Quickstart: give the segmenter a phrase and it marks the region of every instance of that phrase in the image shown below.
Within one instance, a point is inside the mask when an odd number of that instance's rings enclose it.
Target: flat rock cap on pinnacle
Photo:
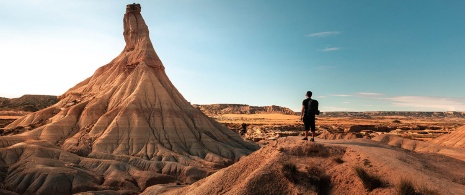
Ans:
[[[126,7],[126,13],[131,12],[141,12],[141,5],[139,4],[134,3],[132,4],[128,4]]]

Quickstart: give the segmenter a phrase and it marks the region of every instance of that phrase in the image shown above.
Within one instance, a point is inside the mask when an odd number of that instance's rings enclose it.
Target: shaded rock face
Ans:
[[[154,49],[149,36],[149,30],[142,17],[140,4],[129,4],[124,17],[124,37],[126,45],[123,51],[108,64],[97,69],[93,75],[70,89],[59,97],[59,102],[45,109],[27,115],[8,125],[5,129],[12,129],[33,124],[41,125],[18,135],[0,137],[0,146],[9,147],[15,144],[27,144],[24,140],[37,140],[58,147],[58,153],[72,154],[77,160],[72,163],[77,164],[92,158],[92,165],[80,165],[83,170],[95,173],[98,176],[86,175],[82,178],[91,177],[97,180],[87,180],[105,186],[109,189],[139,191],[148,186],[157,183],[156,178],[164,178],[163,181],[172,181],[174,176],[178,181],[189,183],[204,177],[210,172],[229,165],[259,148],[254,144],[246,142],[237,134],[207,116],[189,104],[171,83],[164,70],[165,68]],[[15,156],[7,155],[0,156],[0,163],[9,168],[28,159],[21,154]],[[104,179],[111,178],[107,170],[95,168],[102,165],[118,167],[113,176],[125,177],[113,182]],[[148,171],[151,175],[162,174],[164,176],[155,176],[141,179],[142,175],[137,174],[133,171]],[[42,169],[27,170],[17,172],[18,175],[35,173],[40,176]],[[61,161],[58,157],[57,167],[66,166],[66,162]],[[77,188],[72,193],[80,190],[86,192],[86,188]],[[32,184],[24,182],[25,190]],[[13,191],[23,193],[23,191],[8,187]],[[4,148],[5,152],[12,151]],[[74,189],[72,182],[70,189]],[[47,148],[41,148],[47,152]],[[46,155],[45,159],[52,155]]]

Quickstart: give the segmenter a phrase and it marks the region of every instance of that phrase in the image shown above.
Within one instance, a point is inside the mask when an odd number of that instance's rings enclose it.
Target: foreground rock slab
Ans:
[[[303,141],[298,137],[291,137],[281,138],[265,147],[242,159],[234,165],[219,171],[210,176],[188,186],[177,186],[155,185],[146,189],[142,194],[194,194],[198,195],[207,194],[399,194],[400,185],[410,182],[415,191],[430,194],[465,194],[465,173],[460,171],[465,165],[465,161],[453,158],[432,152],[417,153],[398,147],[394,147],[377,141],[365,139],[337,140],[325,140],[316,138],[316,142]]]

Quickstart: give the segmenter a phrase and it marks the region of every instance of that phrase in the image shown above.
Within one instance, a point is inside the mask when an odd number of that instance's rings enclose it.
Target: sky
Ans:
[[[391,0],[387,1],[359,0],[296,0],[292,1],[276,0],[237,0],[233,1],[201,0],[143,0],[135,2],[141,4],[143,17],[150,30],[150,37],[170,79],[187,100],[194,104],[235,103],[261,106],[276,105],[287,107],[299,112],[306,92],[310,89],[319,102],[321,111],[465,111],[465,11],[465,0],[440,1],[436,0]],[[0,1],[0,97],[19,97],[24,94],[60,95],[81,81],[91,76],[97,68],[108,63],[124,49],[123,26],[123,17],[126,5],[135,1],[111,0],[69,0],[64,2],[56,0],[20,0],[16,1]]]

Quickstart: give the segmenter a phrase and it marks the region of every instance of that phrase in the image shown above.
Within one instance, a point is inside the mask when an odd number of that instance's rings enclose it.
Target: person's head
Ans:
[[[312,92],[311,91],[307,91],[306,96],[307,98],[311,98],[312,96]]]

